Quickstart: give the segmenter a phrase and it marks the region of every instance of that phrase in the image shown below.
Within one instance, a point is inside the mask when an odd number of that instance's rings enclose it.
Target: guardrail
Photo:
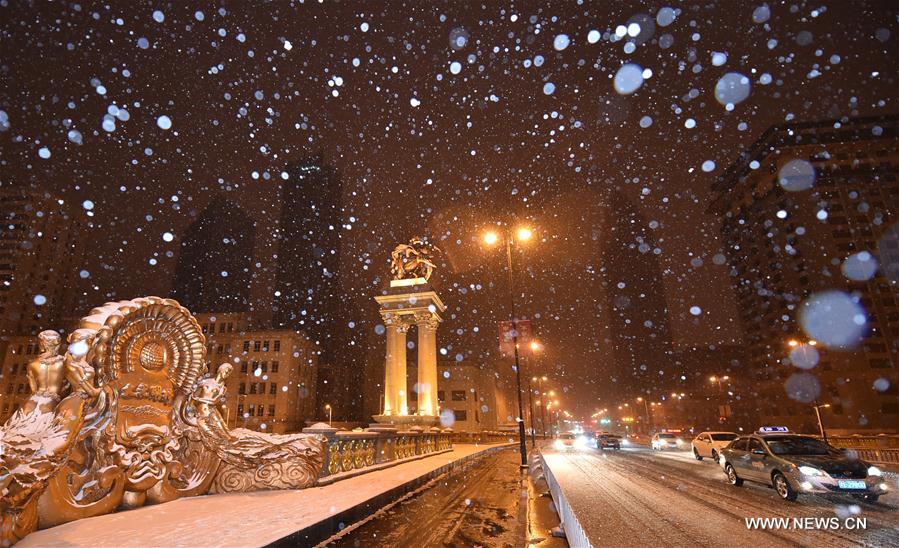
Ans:
[[[544,474],[557,511],[561,520],[562,529],[564,533],[569,546],[580,548],[588,548],[592,546],[585,532],[577,519],[560,486],[541,452],[540,457]]]
[[[320,478],[353,472],[363,473],[366,468],[380,468],[379,465],[452,449],[452,432],[433,429],[427,431],[414,429],[402,431],[389,429],[361,431],[342,431],[322,425],[316,425],[303,429],[305,433],[321,434],[327,438],[328,446]]]
[[[518,441],[518,432],[486,431],[478,432],[453,432],[452,437],[454,443],[506,443]]]
[[[899,436],[890,435],[870,436],[862,436],[858,435],[848,436],[832,436],[828,435],[827,439],[830,444],[836,447],[851,449],[888,449],[892,448],[899,449]]]
[[[877,464],[892,464],[899,465],[899,448],[876,449],[862,448],[845,448],[848,453],[862,460]]]
[[[828,436],[827,440],[830,445],[845,450],[855,457],[872,463],[879,464],[899,465],[899,436],[889,435],[870,436],[858,435],[850,436]]]

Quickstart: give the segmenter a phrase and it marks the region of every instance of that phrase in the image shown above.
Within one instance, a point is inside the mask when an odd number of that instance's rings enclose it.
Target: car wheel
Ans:
[[[711,458],[716,462],[718,462],[719,458],[717,451],[714,448],[711,452]]]
[[[703,460],[703,458],[694,447],[693,452],[694,456],[696,460],[701,461]]]
[[[784,475],[780,472],[775,472],[773,476],[773,485],[779,496],[783,499],[789,501],[795,501],[797,498],[797,492],[792,487]]]
[[[735,470],[731,464],[727,464],[725,470],[729,481],[732,485],[737,486],[743,486],[743,479],[738,477]]]

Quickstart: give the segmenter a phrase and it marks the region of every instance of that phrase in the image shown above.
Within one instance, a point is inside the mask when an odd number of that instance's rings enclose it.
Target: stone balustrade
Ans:
[[[352,472],[362,473],[367,468],[424,455],[452,450],[453,434],[451,430],[442,430],[435,428],[425,431],[414,427],[408,430],[381,428],[365,430],[344,431],[319,423],[303,430],[304,433],[321,434],[327,438],[328,447],[320,479]]]

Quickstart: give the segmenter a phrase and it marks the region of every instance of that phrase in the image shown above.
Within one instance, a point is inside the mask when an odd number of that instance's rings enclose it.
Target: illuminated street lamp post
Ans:
[[[535,446],[535,434],[536,430],[535,425],[534,407],[533,400],[533,390],[531,382],[536,382],[538,377],[528,377],[528,394],[530,418],[531,440],[531,445],[533,449]],[[530,346],[531,354],[533,361],[533,368],[536,369],[536,359],[535,357],[541,348],[540,342],[535,341],[531,341]]]
[[[333,426],[332,425],[332,408],[330,404],[326,404],[324,408],[328,411],[329,417],[329,427]]]
[[[642,397],[638,397],[636,401],[641,402],[644,404],[646,419],[646,424],[649,431],[651,431],[652,427],[651,422],[651,414],[650,414],[648,401]]]
[[[515,313],[513,265],[512,247],[517,244],[515,238],[520,242],[529,240],[533,235],[532,229],[523,227],[518,229],[514,238],[509,231],[504,231],[503,236],[505,240],[509,284],[510,318],[512,325],[512,329],[514,352],[514,365],[516,376],[519,415],[518,419],[521,468],[527,468],[527,456],[521,376],[518,346],[517,319]],[[496,244],[500,240],[500,235],[490,230],[484,236],[484,242],[488,245]]]
[[[717,383],[719,394],[722,390],[722,381],[728,381],[730,377],[726,375],[724,376],[718,376],[712,375],[714,376],[709,377],[709,381],[713,383]]]
[[[546,427],[545,406],[540,405],[540,403],[538,400],[538,406],[540,406],[541,412],[541,424],[542,436],[545,441],[546,438]],[[538,394],[542,399],[545,395],[543,389],[543,382],[548,381],[546,376],[541,377],[534,377],[533,380],[537,383],[538,389]]]
[[[828,408],[832,406],[830,404],[826,404],[818,405],[816,399],[814,407],[816,413],[820,434],[824,442],[827,443],[827,439],[826,432],[824,428],[820,411],[821,408]]]

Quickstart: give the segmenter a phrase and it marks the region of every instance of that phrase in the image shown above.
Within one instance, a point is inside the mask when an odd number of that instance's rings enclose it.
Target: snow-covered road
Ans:
[[[894,492],[874,505],[852,499],[803,496],[795,503],[781,501],[772,489],[758,485],[730,486],[719,466],[708,459],[698,462],[685,452],[653,452],[641,446],[615,451],[590,450],[562,452],[546,449],[544,458],[584,531],[594,546],[743,546],[899,546],[899,500]],[[749,530],[744,518],[771,517],[798,518],[809,517],[838,517],[841,525],[849,515],[867,518],[867,530],[800,530],[789,528],[774,530]]]

